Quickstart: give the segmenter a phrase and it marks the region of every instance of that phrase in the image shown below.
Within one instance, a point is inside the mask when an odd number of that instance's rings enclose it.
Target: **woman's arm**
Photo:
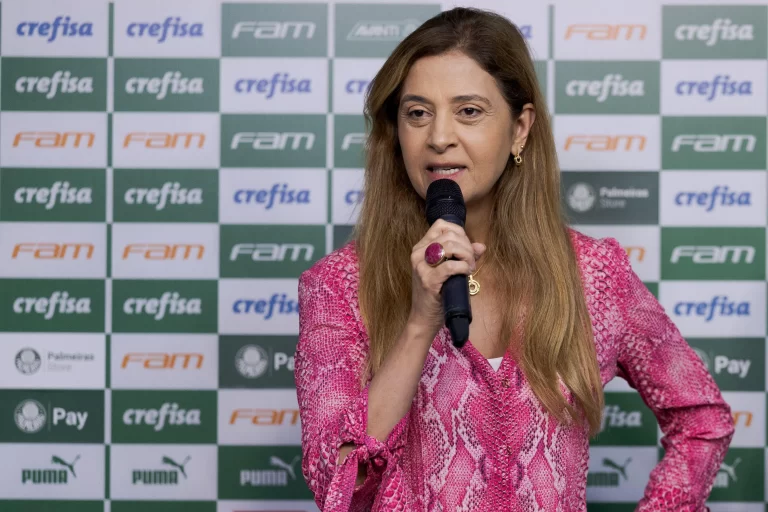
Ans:
[[[321,510],[369,510],[378,494],[386,493],[388,499],[405,504],[410,503],[398,463],[407,439],[407,414],[416,391],[426,355],[432,340],[427,331],[409,324],[377,374],[368,386],[361,390],[360,381],[368,348],[347,298],[344,280],[332,281],[330,269],[315,268],[303,273],[299,281],[300,317],[300,332],[296,355],[295,373],[302,428],[303,474]]]
[[[613,253],[614,266],[611,287],[615,288],[623,320],[620,331],[618,362],[619,374],[638,392],[648,407],[654,412],[664,436],[661,441],[666,454],[651,473],[644,495],[637,508],[637,512],[685,511],[696,512],[705,510],[705,502],[711,490],[717,472],[727,452],[734,430],[730,407],[725,403],[717,386],[701,360],[686,342],[661,305],[645,286],[632,269],[625,251],[615,239],[607,239]]]

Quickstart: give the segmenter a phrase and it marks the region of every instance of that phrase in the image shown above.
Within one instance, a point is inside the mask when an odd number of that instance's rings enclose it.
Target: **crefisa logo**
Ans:
[[[51,42],[55,40],[60,36],[65,37],[93,37],[93,22],[87,22],[74,21],[68,16],[58,16],[51,22],[27,21],[23,21],[18,24],[16,28],[16,34],[23,37],[34,37],[36,36],[46,38],[46,42]]]
[[[277,72],[270,78],[246,78],[238,79],[233,86],[236,93],[247,93],[266,94],[265,98],[270,99],[277,94],[306,94],[311,93],[311,79],[307,78],[300,78],[292,77],[288,72]]]
[[[180,16],[172,17],[168,16],[162,23],[154,22],[134,22],[127,25],[126,33],[130,38],[150,38],[157,39],[157,43],[164,43],[168,38],[191,37],[203,37],[203,23],[182,21]]]
[[[722,96],[753,96],[752,82],[747,80],[742,81],[734,80],[728,75],[716,74],[714,78],[708,81],[701,81],[691,80],[678,82],[675,87],[675,93],[680,96],[698,96],[703,97],[706,101],[711,102],[717,97]]]

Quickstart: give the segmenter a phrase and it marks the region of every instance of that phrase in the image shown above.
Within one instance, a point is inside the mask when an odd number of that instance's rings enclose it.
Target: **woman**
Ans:
[[[498,15],[459,7],[429,20],[397,46],[373,81],[365,105],[370,132],[367,145],[364,199],[353,242],[320,260],[300,277],[300,331],[295,372],[301,417],[304,477],[323,511],[585,511],[588,441],[600,430],[604,385],[618,374],[635,387],[656,416],[665,436],[665,455],[652,474],[638,511],[701,511],[734,431],[730,411],[709,373],[631,268],[625,252],[614,239],[592,239],[567,227],[561,215],[559,176],[551,127],[524,39],[514,25]],[[443,324],[440,287],[452,274],[471,274],[481,290],[471,297],[472,319],[469,342],[457,350]],[[468,206],[465,228],[439,220],[429,227],[424,216],[426,190],[433,179],[455,179]],[[441,248],[450,261],[430,260]]]

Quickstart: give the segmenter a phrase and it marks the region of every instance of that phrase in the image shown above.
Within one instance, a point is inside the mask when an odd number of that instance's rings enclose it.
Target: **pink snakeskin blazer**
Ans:
[[[462,349],[455,349],[445,326],[433,341],[412,406],[383,443],[367,434],[367,390],[358,385],[369,343],[358,307],[358,265],[353,242],[317,261],[299,280],[300,334],[294,363],[302,433],[302,473],[320,508],[325,511],[372,511],[585,512],[589,443],[584,427],[558,425],[542,408],[513,359],[507,354],[496,372],[469,341]],[[618,375],[635,388],[655,415],[662,430],[665,455],[652,472],[637,511],[701,511],[734,432],[731,411],[709,373],[656,300],[632,270],[625,251],[613,238],[596,240],[571,229],[571,239],[576,248],[589,312],[591,317],[603,385]],[[339,446],[353,442],[356,447],[341,464],[337,464]],[[360,486],[354,485],[359,463],[367,466],[367,480]]]

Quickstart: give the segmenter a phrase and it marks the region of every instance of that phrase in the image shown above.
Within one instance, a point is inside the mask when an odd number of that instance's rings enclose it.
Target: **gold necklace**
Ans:
[[[480,291],[480,283],[473,277],[477,274],[484,264],[484,262],[475,272],[470,274],[468,282],[470,295],[473,296],[477,295]]]

